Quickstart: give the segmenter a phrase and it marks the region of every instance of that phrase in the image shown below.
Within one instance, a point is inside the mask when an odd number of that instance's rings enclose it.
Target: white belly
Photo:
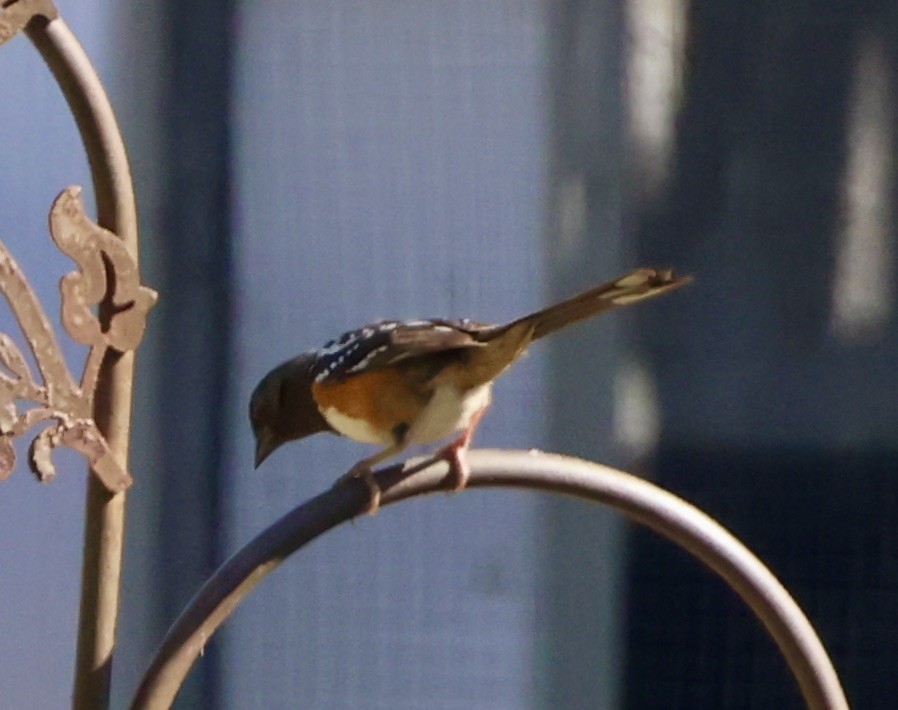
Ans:
[[[379,430],[369,425],[362,419],[357,419],[343,414],[332,407],[322,410],[322,414],[327,422],[340,434],[359,442],[388,446],[394,443],[392,433]]]
[[[489,405],[491,398],[491,382],[462,394],[448,383],[438,387],[417,420],[413,423],[408,433],[408,443],[413,444],[434,442],[466,428],[472,417],[479,411]]]
[[[476,413],[488,405],[491,399],[491,384],[486,384],[462,394],[451,385],[446,384],[437,388],[430,400],[418,417],[411,425],[407,434],[406,444],[418,444],[435,442],[465,428]],[[394,443],[392,432],[375,429],[362,420],[347,416],[332,408],[327,408],[321,412],[327,421],[337,432],[357,441],[388,446]]]

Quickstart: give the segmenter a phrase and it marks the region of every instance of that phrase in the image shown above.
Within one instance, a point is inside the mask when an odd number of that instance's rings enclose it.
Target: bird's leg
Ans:
[[[487,411],[488,406],[484,406],[473,415],[460,437],[439,450],[434,454],[435,458],[445,460],[449,466],[449,475],[448,479],[452,485],[453,492],[459,492],[466,486],[470,475],[470,469],[466,459],[466,454],[472,440],[474,432],[480,421]]]
[[[338,480],[335,485],[340,485],[355,479],[362,479],[368,487],[370,494],[369,504],[366,511],[373,516],[379,509],[382,492],[374,478],[373,469],[379,463],[398,454],[405,448],[405,444],[396,442],[369,457],[363,459],[356,463],[342,476]]]

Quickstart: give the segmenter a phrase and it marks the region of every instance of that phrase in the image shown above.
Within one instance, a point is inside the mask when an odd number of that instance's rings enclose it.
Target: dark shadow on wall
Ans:
[[[892,632],[898,619],[898,518],[893,514],[898,496],[895,393],[898,338],[893,303],[877,329],[856,340],[841,338],[833,330],[833,304],[846,221],[846,182],[851,179],[850,115],[857,97],[876,90],[895,97],[898,11],[892,2],[747,2],[703,0],[692,3],[688,17],[687,77],[676,129],[676,155],[665,193],[654,203],[633,205],[642,258],[673,263],[696,274],[696,283],[677,310],[640,312],[639,340],[655,361],[664,432],[654,465],[654,479],[719,517],[772,567],[815,623],[843,679],[849,701],[856,707],[887,708],[895,702],[898,641]],[[640,532],[630,541],[626,689],[627,708],[801,708],[798,691],[773,643],[732,594],[671,547]],[[883,49],[882,74],[861,81],[885,83],[886,87],[855,83],[858,57],[864,42],[873,40]],[[886,210],[882,227],[887,243],[867,247],[894,280],[895,228]],[[896,180],[889,145],[867,159],[886,161],[885,204],[896,204]],[[895,126],[895,102],[888,99],[886,126]]]
[[[748,543],[780,579],[813,622],[835,664],[853,708],[892,708],[898,689],[898,637],[894,632],[898,618],[898,527],[893,519],[898,499],[898,452],[842,452],[795,450],[750,451],[735,449],[684,449],[663,451],[656,464],[666,486],[701,507],[714,512],[723,524]],[[629,655],[626,708],[804,708],[797,686],[775,644],[742,602],[728,589],[686,555],[659,538],[639,530],[633,537],[628,635]]]
[[[138,165],[136,171],[152,175],[158,195],[155,214],[151,218],[156,229],[149,235],[148,248],[158,260],[155,284],[162,295],[153,328],[152,343],[155,371],[145,379],[156,391],[140,404],[140,415],[154,431],[157,443],[138,504],[148,506],[147,500],[158,500],[158,506],[141,512],[146,520],[143,540],[131,540],[136,560],[152,568],[152,595],[144,589],[134,592],[132,616],[150,619],[148,636],[153,647],[220,561],[220,481],[224,452],[231,345],[230,122],[230,81],[233,3],[227,2],[174,2],[163,3],[157,41],[162,43],[160,69],[165,72],[155,116],[146,120],[162,136],[153,165]],[[220,675],[217,644],[211,644],[176,700],[176,707],[217,707]]]

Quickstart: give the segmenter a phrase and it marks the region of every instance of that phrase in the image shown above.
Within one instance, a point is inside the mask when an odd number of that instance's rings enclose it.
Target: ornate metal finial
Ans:
[[[62,322],[72,339],[90,348],[79,385],[68,370],[55,334],[40,303],[19,265],[0,241],[0,287],[22,329],[43,381],[37,383],[21,350],[9,335],[0,332],[0,481],[10,476],[16,462],[12,439],[48,420],[55,422],[36,435],[28,452],[30,467],[41,482],[51,480],[56,474],[50,453],[60,444],[83,453],[105,486],[113,493],[127,489],[132,481],[130,474],[116,461],[92,417],[94,395],[100,368],[109,347],[121,352],[136,349],[144,333],[147,313],[157,300],[157,292],[140,285],[136,263],[117,236],[94,223],[84,214],[80,187],[69,187],[56,198],[50,213],[49,230],[56,245],[80,267],[61,278]],[[96,313],[96,306],[108,297],[109,315],[101,319]],[[36,405],[20,412],[24,401]]]

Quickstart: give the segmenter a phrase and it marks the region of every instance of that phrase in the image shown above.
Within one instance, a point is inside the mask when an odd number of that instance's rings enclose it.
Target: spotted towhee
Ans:
[[[403,321],[382,321],[348,332],[319,349],[307,351],[273,369],[260,381],[251,398],[250,417],[256,441],[256,467],[283,443],[320,432],[333,432],[384,448],[356,464],[343,478],[362,477],[372,492],[370,511],[376,511],[381,493],[371,475],[373,466],[414,444],[435,442],[461,431],[460,436],[436,453],[448,462],[455,490],[463,489],[468,475],[464,455],[475,429],[490,402],[493,381],[522,355],[531,342],[577,321],[675,289],[690,280],[668,271],[643,268],[542,310],[502,325],[487,325],[465,319],[457,320],[434,319]]]

